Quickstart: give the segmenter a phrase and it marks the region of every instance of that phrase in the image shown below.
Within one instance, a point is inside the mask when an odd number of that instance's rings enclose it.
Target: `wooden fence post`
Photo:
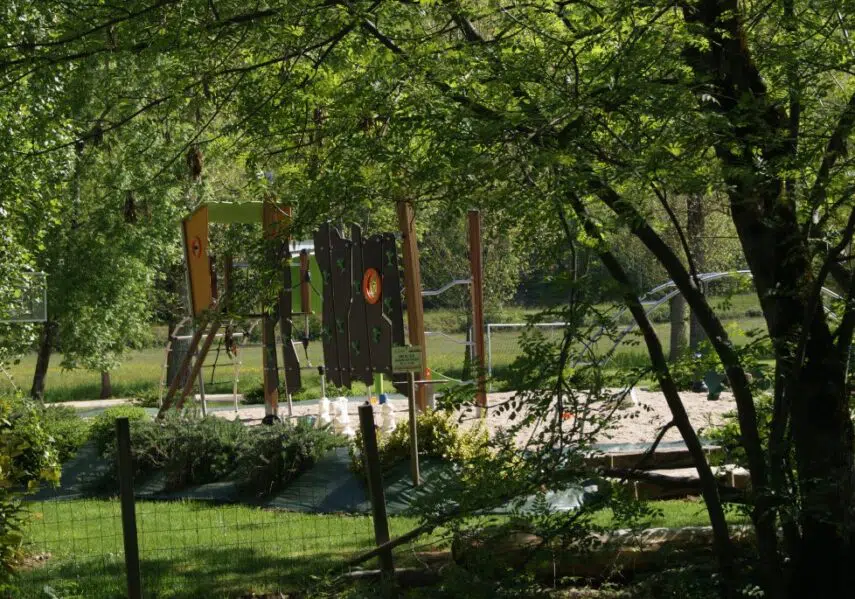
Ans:
[[[133,470],[128,417],[116,419],[116,426],[118,457],[118,471],[120,486],[120,492],[122,525],[128,594],[129,599],[142,599],[141,579],[137,529],[136,523],[133,478]]]
[[[390,541],[389,527],[386,506],[375,426],[374,427],[373,406],[367,404],[359,407],[358,411],[363,442],[363,452],[371,503],[376,545],[384,545]],[[390,574],[394,572],[393,556],[390,549],[379,554],[382,570]]]

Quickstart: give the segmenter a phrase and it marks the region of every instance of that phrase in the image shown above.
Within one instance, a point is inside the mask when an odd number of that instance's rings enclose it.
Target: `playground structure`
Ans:
[[[230,311],[229,301],[234,275],[234,263],[231,255],[223,258],[223,294],[219,294],[215,262],[209,250],[209,223],[262,223],[265,243],[265,263],[276,273],[276,301],[267,306],[260,306],[260,313],[242,315],[261,319],[263,349],[262,354],[266,421],[278,419],[279,377],[275,331],[277,320],[280,327],[285,377],[285,391],[288,398],[301,388],[301,365],[294,346],[292,318],[302,315],[306,318],[313,312],[310,290],[311,269],[308,248],[298,246],[299,264],[292,264],[291,247],[288,231],[291,216],[290,209],[268,200],[244,204],[210,203],[202,205],[182,221],[182,228],[187,274],[190,310],[195,326],[187,351],[161,402],[159,417],[173,406],[180,410],[200,374],[206,357],[218,335],[223,319]],[[301,290],[297,298],[293,292],[298,286]],[[292,285],[295,273],[299,283]],[[202,382],[199,390],[204,392]],[[238,350],[233,343],[231,349]]]
[[[453,379],[433,380],[427,363],[422,296],[437,295],[455,285],[470,285],[473,327],[472,354],[478,370],[476,403],[482,410],[486,405],[485,357],[480,212],[471,209],[468,214],[471,278],[455,280],[437,290],[422,290],[413,206],[403,201],[396,206],[400,232],[364,237],[360,228],[352,224],[348,237],[327,222],[319,227],[312,240],[294,244],[289,237],[291,210],[268,200],[244,204],[210,203],[201,205],[182,222],[191,315],[186,322],[196,325],[191,335],[173,336],[166,350],[165,366],[175,338],[189,339],[189,348],[160,403],[159,417],[173,407],[180,409],[198,379],[204,412],[204,382],[200,376],[206,357],[216,339],[222,340],[227,336],[218,332],[229,310],[234,263],[229,255],[218,261],[211,255],[208,234],[209,223],[262,223],[266,242],[264,261],[277,273],[275,305],[261,307],[261,313],[243,315],[261,318],[265,423],[277,420],[280,388],[275,329],[279,323],[285,375],[284,386],[290,417],[292,413],[291,395],[301,388],[301,366],[295,347],[293,318],[319,312],[322,316],[321,340],[325,364],[319,370],[322,380],[321,412],[325,406],[325,382],[348,389],[357,381],[374,386],[377,397],[381,395],[384,374],[422,411],[429,406],[434,386]],[[403,370],[395,370],[392,348],[405,346],[405,339],[420,350],[420,366],[408,381]],[[233,399],[237,410],[237,382],[240,366],[236,345],[228,352],[234,372]],[[216,263],[223,263],[223,294],[218,294]],[[292,264],[292,250],[299,251],[299,264]],[[308,323],[301,341],[308,347]],[[408,330],[405,334],[403,318],[406,312]],[[320,292],[311,282],[320,281]],[[314,290],[318,302],[309,297]]]

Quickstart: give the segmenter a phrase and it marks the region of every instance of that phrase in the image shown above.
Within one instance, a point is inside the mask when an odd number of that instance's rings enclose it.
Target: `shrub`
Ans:
[[[75,409],[68,406],[57,405],[59,406],[49,406],[41,411],[44,425],[54,441],[60,463],[64,463],[76,455],[77,451],[89,438],[90,422],[80,417]]]
[[[477,428],[467,431],[462,431],[449,414],[441,411],[429,411],[417,416],[417,435],[420,455],[436,457],[458,463],[463,463],[487,451],[488,435],[485,429]],[[380,456],[381,467],[386,470],[400,461],[407,459],[410,454],[410,438],[409,423],[401,420],[390,434],[378,434],[378,448]],[[364,474],[364,461],[362,453],[362,433],[358,430],[354,444],[350,446],[351,469],[358,474]]]
[[[200,419],[183,420],[173,419],[166,424],[169,447],[169,457],[167,467],[169,488],[177,488],[192,484],[205,484],[222,479],[234,469],[238,454],[238,447],[245,439],[248,433],[247,427],[238,420],[231,421],[210,416]]]
[[[239,443],[247,435],[247,428],[239,421],[229,421],[211,416],[203,418],[189,417],[169,414],[164,421],[144,420],[134,420],[130,422],[131,453],[135,476],[145,476],[157,471],[166,472],[166,490],[175,490],[189,485],[204,484],[223,479],[234,469]],[[116,443],[107,443],[102,454],[109,463],[116,460]],[[115,482],[115,472],[111,468],[101,481],[105,486]]]
[[[344,444],[344,439],[332,433],[327,429],[314,428],[308,421],[299,421],[295,424],[287,423],[276,423],[270,426],[259,426],[250,428],[239,446],[235,474],[244,490],[260,495],[265,495],[279,490],[309,467],[318,459],[333,448]]]
[[[132,423],[135,421],[150,421],[148,415],[142,407],[121,405],[108,408],[94,418],[90,426],[90,436],[95,442],[99,452],[104,454],[108,447],[115,446],[115,422],[118,418],[127,417]]]
[[[20,484],[24,482],[29,490],[35,488],[39,482],[57,482],[59,478],[59,467],[51,436],[44,431],[40,417],[44,413],[29,402],[0,397],[0,584],[9,579],[22,558],[23,530],[27,515],[26,509],[21,499],[22,493]]]
[[[59,455],[54,438],[45,423],[45,410],[29,400],[7,401],[8,415],[6,419],[10,446],[14,449],[13,462],[9,477],[14,483],[34,488],[40,481],[59,482]]]
[[[258,385],[243,394],[243,402],[246,404],[264,404],[264,390],[262,385]]]

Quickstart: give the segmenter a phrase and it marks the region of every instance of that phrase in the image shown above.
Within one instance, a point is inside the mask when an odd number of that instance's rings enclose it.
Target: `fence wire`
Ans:
[[[328,573],[346,571],[345,562],[376,546],[367,489],[361,477],[351,471],[348,449],[340,447],[328,453],[279,490],[268,493],[247,492],[229,480],[214,483],[171,489],[163,472],[135,479],[136,517],[143,598],[243,597],[276,592],[286,594],[304,589]],[[27,497],[31,518],[25,534],[27,563],[4,598],[70,599],[74,598],[103,599],[127,596],[124,546],[118,482],[105,483],[102,475],[116,464],[98,463],[98,452],[90,443],[66,465],[61,484]],[[392,538],[408,532],[419,524],[416,518],[403,515],[404,505],[393,498],[409,485],[405,468],[387,475]],[[416,546],[411,544],[398,549],[404,559],[411,559]],[[375,559],[360,566],[372,568]]]
[[[122,526],[119,501],[81,494],[76,476],[69,476],[68,468],[57,488],[45,488],[27,498],[28,522],[24,531],[24,547],[25,561],[7,596],[11,597],[49,599],[60,598],[117,597],[126,595]],[[104,490],[104,495],[116,495],[119,489],[115,486]],[[72,469],[81,463],[73,460]],[[88,453],[85,447],[80,453]]]

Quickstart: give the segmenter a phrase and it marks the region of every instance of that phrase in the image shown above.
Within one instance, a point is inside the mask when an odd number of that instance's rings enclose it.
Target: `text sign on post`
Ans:
[[[420,346],[392,346],[392,369],[394,373],[420,372],[422,368],[422,354]]]

